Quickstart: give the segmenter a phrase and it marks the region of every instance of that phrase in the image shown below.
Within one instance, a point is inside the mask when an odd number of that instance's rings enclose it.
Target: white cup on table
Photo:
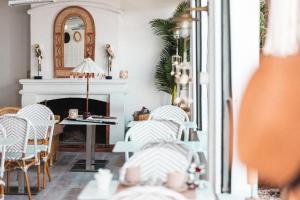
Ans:
[[[98,188],[102,191],[109,191],[111,184],[113,176],[113,174],[109,171],[111,170],[105,169],[99,169],[98,173],[94,175],[95,178],[97,182]]]
[[[77,119],[78,117],[78,109],[69,109],[69,114],[68,118],[73,119]]]

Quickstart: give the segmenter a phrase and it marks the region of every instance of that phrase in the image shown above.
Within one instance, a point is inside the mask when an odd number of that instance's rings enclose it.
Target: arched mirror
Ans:
[[[65,26],[65,31],[64,36],[65,34],[64,49],[64,66],[67,67],[72,67],[76,66],[80,64],[84,58],[84,44],[85,26],[83,21],[80,17],[76,16],[75,17],[71,17],[66,21]]]
[[[54,73],[56,78],[62,78],[69,77],[73,68],[81,63],[83,59],[89,57],[94,59],[95,55],[95,28],[94,21],[92,17],[88,11],[80,7],[76,6],[72,6],[64,9],[58,14],[55,20],[54,27]]]

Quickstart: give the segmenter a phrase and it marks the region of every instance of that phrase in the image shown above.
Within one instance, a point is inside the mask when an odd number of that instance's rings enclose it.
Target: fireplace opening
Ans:
[[[63,133],[59,135],[59,146],[61,150],[67,149],[75,151],[76,149],[83,150],[86,139],[86,126],[81,126],[67,125],[63,127]],[[68,115],[69,109],[79,109],[79,115],[82,115],[85,111],[86,99],[82,98],[62,98],[60,99],[48,100],[40,103],[45,105],[50,108],[55,115],[59,115],[61,120],[69,116]],[[89,111],[92,115],[96,115],[109,116],[109,103],[102,101],[90,99],[89,102]],[[104,144],[107,145],[109,144],[109,126],[96,126],[96,145]]]

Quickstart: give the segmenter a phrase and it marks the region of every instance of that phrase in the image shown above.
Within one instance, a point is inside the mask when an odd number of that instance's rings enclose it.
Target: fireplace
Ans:
[[[70,108],[79,108],[82,113],[85,104],[84,101],[86,94],[86,80],[82,79],[51,79],[37,80],[25,79],[20,81],[23,89],[19,92],[22,96],[22,107],[35,103],[43,102],[49,106],[53,110],[55,114],[59,114],[62,118],[67,116],[68,110]],[[102,80],[92,79],[90,82],[90,103],[94,108],[93,103],[96,107],[91,110],[94,114],[109,115],[117,118],[117,124],[106,128],[106,134],[102,134],[101,130],[98,134],[97,142],[111,145],[116,143],[116,142],[124,140],[125,130],[125,106],[127,90],[127,80]],[[78,139],[83,142],[83,137],[74,138],[70,137],[66,138],[61,138],[63,142],[68,143]],[[59,107],[61,101],[68,101],[62,103],[63,107]],[[66,128],[65,132],[69,132],[69,128]],[[55,106],[51,105],[54,103]],[[105,140],[103,135],[105,135]],[[67,136],[65,135],[60,137]]]
[[[48,100],[40,103],[45,105],[50,108],[55,115],[59,115],[61,119],[67,118],[69,109],[78,109],[80,115],[85,111],[85,107],[86,99],[82,98],[62,98],[60,99]],[[81,148],[85,144],[86,136],[86,126],[65,126],[62,133],[59,138],[59,142],[61,149],[68,148],[74,148],[76,147]],[[94,115],[109,116],[109,103],[102,101],[90,99],[89,102],[89,111]],[[109,145],[109,127],[103,126],[96,126],[96,144],[104,144]]]

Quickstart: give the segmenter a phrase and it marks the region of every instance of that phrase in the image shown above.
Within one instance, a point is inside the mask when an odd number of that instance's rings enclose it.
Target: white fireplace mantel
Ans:
[[[85,98],[86,92],[86,79],[53,79],[43,80],[23,79],[19,81],[22,86],[21,92],[19,92],[22,96],[22,108],[24,106],[49,100],[65,98]],[[125,128],[125,97],[127,93],[127,80],[98,80],[94,79],[90,81],[90,99],[108,102],[110,105],[110,115],[118,118],[118,125],[111,126],[110,133],[110,144],[114,144],[118,141],[124,140]]]

